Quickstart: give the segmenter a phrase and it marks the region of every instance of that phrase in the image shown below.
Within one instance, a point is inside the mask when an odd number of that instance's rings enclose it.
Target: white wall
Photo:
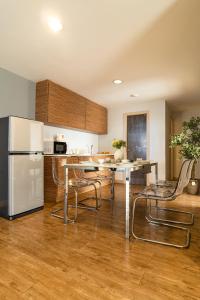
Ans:
[[[190,117],[195,117],[199,116],[200,118],[200,104],[192,104],[191,107],[183,107],[181,112],[174,112],[172,118],[173,118],[174,128],[174,133],[178,133],[180,132],[182,127],[182,123],[185,121],[188,121],[192,118]],[[174,177],[176,178],[178,177],[181,166],[182,160],[181,162],[180,156],[178,152],[178,149],[177,149],[173,152],[174,154],[174,167],[173,171],[174,173]],[[195,177],[199,179],[200,179],[200,161],[199,159],[197,166],[196,164],[195,173]]]
[[[159,167],[159,179],[165,179],[166,175],[166,169],[165,165],[166,155],[166,150],[165,127],[165,117],[166,119],[165,110],[165,100],[158,100],[160,101],[143,102],[139,103],[135,103],[131,102],[127,104],[109,108],[108,111],[108,135],[99,136],[99,151],[112,151],[112,148],[111,144],[113,139],[116,138],[124,139],[124,132],[123,117],[124,113],[139,112],[149,112],[150,121],[149,122],[149,138],[150,140],[149,159],[153,160],[158,161]]]
[[[174,178],[172,178],[171,167],[172,169],[171,160],[171,151],[170,146],[171,128],[171,111],[169,107],[166,102],[166,114],[165,127],[166,145],[166,179],[170,180]]]
[[[181,112],[173,115],[175,115],[176,117],[176,114],[178,118],[179,117],[181,122],[185,121],[189,121],[191,117],[195,117],[200,116],[200,104],[198,105],[192,104],[189,108],[185,109]]]
[[[76,151],[78,150],[80,154],[88,153],[88,147],[90,148],[91,145],[93,145],[93,153],[99,152],[98,151],[98,135],[89,133],[82,132],[55,127],[49,126],[44,126],[44,139],[45,143],[49,141],[53,141],[54,137],[57,133],[60,134],[64,134],[65,136],[68,148],[68,153],[72,150]]]
[[[10,115],[14,115],[33,119],[35,116],[35,83],[32,81],[23,78],[15,74],[0,68],[0,117],[2,117]]]

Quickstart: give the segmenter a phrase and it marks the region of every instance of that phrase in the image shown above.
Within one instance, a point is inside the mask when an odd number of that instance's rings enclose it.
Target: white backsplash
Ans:
[[[44,126],[44,152],[47,153],[53,153],[53,145],[54,137],[58,134],[64,134],[66,138],[67,146],[67,153],[71,153],[73,152],[77,154],[85,154],[90,153],[90,146],[93,145],[93,152],[94,154],[98,152],[98,135],[94,134],[88,133],[72,130],[55,127],[49,126]]]

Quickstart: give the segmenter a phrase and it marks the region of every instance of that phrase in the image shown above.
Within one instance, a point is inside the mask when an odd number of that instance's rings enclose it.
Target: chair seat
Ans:
[[[151,184],[151,186],[166,187],[175,188],[177,184],[177,181],[170,181],[164,180],[160,180],[155,184]]]
[[[97,175],[99,176],[89,178],[89,179],[94,181],[103,180],[101,181],[106,180],[112,180],[112,176],[107,175],[109,176],[104,175],[106,176],[102,175]]]
[[[151,185],[147,187],[141,192],[138,194],[140,195],[151,198],[157,198],[165,200],[168,198],[172,198],[175,189],[172,187],[164,187],[166,186],[161,187],[156,185]]]
[[[80,187],[78,188],[89,186],[94,184],[94,181],[93,180],[79,179],[72,179],[70,180],[69,181],[69,186],[72,187]]]

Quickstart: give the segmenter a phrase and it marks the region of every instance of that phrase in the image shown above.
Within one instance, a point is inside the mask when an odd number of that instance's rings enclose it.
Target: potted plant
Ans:
[[[200,117],[193,117],[187,122],[187,121],[183,122],[183,124],[181,133],[172,136],[171,139],[171,147],[174,147],[179,146],[179,152],[182,158],[185,159],[194,159],[197,161],[200,157]],[[189,183],[187,188],[188,192],[192,194],[196,194],[198,190],[198,181],[195,177],[195,172],[193,167],[192,178]]]
[[[122,140],[116,139],[115,138],[112,142],[112,147],[116,149],[115,154],[114,152],[114,157],[115,161],[120,161],[122,160],[124,156],[124,152],[122,148],[126,147],[126,142]]]

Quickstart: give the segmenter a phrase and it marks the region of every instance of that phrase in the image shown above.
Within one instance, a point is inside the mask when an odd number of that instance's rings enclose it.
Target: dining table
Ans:
[[[130,238],[130,190],[131,176],[134,176],[134,173],[138,172],[140,173],[147,174],[152,172],[152,167],[154,167],[155,173],[155,181],[158,182],[158,163],[155,161],[139,161],[124,163],[102,163],[92,162],[88,162],[78,163],[66,163],[63,165],[64,169],[64,207],[64,224],[67,224],[69,219],[67,214],[68,200],[68,173],[69,169],[73,169],[96,170],[96,171],[104,169],[110,169],[113,173],[118,172],[123,172],[125,175],[125,238],[128,239]]]

